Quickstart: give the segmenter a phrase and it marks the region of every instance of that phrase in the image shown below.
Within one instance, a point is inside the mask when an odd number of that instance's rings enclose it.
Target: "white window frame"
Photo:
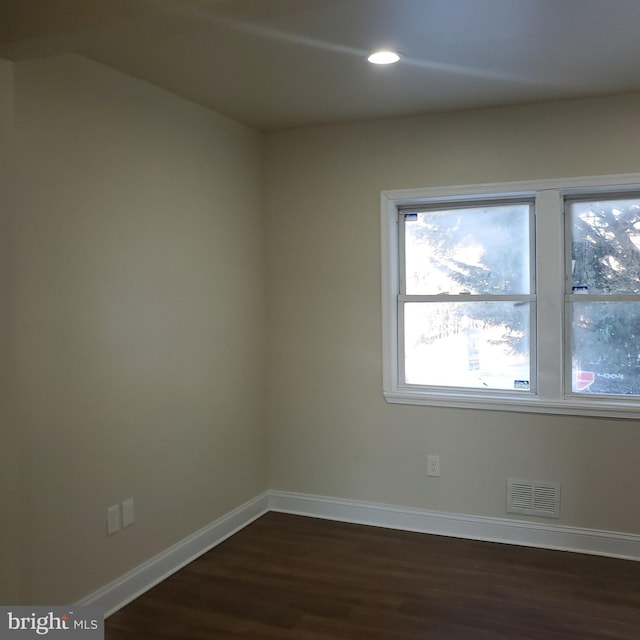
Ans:
[[[561,179],[539,180],[386,191],[381,192],[382,313],[383,337],[383,391],[385,399],[391,403],[542,413],[629,418],[640,419],[640,399],[573,394],[565,385],[570,376],[565,373],[564,364],[569,347],[569,335],[565,320],[565,227],[564,198],[584,194],[588,195],[640,191],[640,174],[622,174]],[[398,212],[401,207],[412,205],[422,206],[434,203],[462,203],[494,198],[535,198],[535,239],[531,249],[537,252],[535,274],[537,307],[535,337],[531,347],[537,375],[533,393],[515,394],[498,390],[454,389],[425,388],[401,383],[399,359],[402,353],[400,342],[402,332],[398,319],[398,297],[400,292],[399,235]]]

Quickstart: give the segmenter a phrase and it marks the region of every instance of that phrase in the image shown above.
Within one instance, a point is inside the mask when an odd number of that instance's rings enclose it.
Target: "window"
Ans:
[[[583,199],[567,200],[566,211],[567,236],[569,240],[567,279],[571,286],[567,294],[567,314],[571,348],[571,392],[640,398],[640,194],[624,195],[614,198],[610,196]]]
[[[633,175],[382,192],[384,395],[389,402],[556,413],[640,417],[640,175]]]
[[[510,202],[475,202],[456,206],[439,204],[425,209],[412,207],[399,209],[400,277],[398,303],[399,325],[402,335],[404,358],[399,361],[400,376],[406,384],[438,387],[530,390],[532,360],[529,354],[534,330],[532,315],[534,308],[530,239],[533,214],[533,201],[516,201]]]

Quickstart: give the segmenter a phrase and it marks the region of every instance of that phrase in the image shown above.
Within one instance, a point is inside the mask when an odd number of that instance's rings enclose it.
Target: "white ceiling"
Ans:
[[[640,89],[640,0],[0,0],[0,57],[17,60],[75,52],[162,87],[258,129],[268,131],[317,124],[381,118],[430,112],[625,92]],[[366,54],[379,47],[395,48],[405,54],[401,64],[379,68],[366,62]]]

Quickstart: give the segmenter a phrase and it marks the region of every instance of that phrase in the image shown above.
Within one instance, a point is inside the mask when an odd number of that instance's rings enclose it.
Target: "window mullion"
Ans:
[[[543,400],[561,400],[563,396],[563,308],[565,264],[563,239],[564,235],[562,210],[563,204],[562,195],[559,190],[542,190],[536,196],[536,243],[537,323],[537,387],[538,397]]]

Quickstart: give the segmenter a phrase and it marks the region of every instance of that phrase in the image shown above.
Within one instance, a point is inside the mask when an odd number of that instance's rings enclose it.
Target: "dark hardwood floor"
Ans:
[[[402,640],[640,640],[640,562],[472,541],[333,522],[272,512],[267,514],[110,617],[106,622],[106,640],[191,639]]]

